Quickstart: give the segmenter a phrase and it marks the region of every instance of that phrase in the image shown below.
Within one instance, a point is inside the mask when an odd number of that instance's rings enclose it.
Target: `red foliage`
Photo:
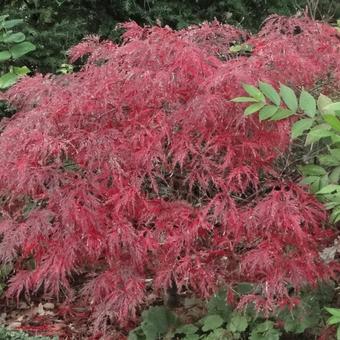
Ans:
[[[113,318],[123,325],[136,315],[150,289],[159,294],[175,281],[179,290],[188,288],[206,298],[222,285],[231,285],[241,280],[258,284],[255,294],[244,297],[239,306],[251,300],[267,310],[283,303],[296,301],[288,291],[288,285],[298,291],[304,284],[314,284],[333,275],[332,266],[321,261],[319,251],[333,236],[323,228],[327,217],[320,204],[303,189],[280,178],[273,163],[289,146],[289,122],[259,124],[256,118],[244,118],[241,107],[227,100],[242,94],[242,82],[254,83],[260,78],[277,86],[280,81],[295,87],[310,87],[331,75],[340,79],[340,61],[339,38],[330,26],[305,19],[271,17],[258,35],[246,41],[255,48],[251,56],[222,61],[215,56],[223,44],[239,38],[246,39],[246,34],[231,27],[215,23],[178,32],[158,27],[142,28],[133,23],[126,24],[125,42],[120,46],[91,37],[70,50],[71,61],[90,53],[88,62],[80,72],[63,76],[40,76],[26,78],[6,93],[6,98],[18,111],[12,120],[6,121],[0,139],[0,194],[2,198],[0,229],[2,236],[0,258],[1,262],[14,262],[16,270],[6,294],[10,297],[42,290],[47,294],[72,296],[72,277],[81,273],[87,274],[82,294],[92,305],[97,328],[103,326],[108,318]]]

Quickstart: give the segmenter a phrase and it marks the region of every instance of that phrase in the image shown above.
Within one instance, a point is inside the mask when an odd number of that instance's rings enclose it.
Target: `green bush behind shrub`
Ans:
[[[289,0],[285,1],[275,0],[227,0],[223,1],[205,0],[189,0],[185,1],[177,0],[170,1],[164,0],[89,0],[85,1],[79,0],[36,0],[32,1],[16,0],[0,0],[0,6],[2,14],[8,14],[13,17],[23,18],[27,24],[24,32],[31,42],[37,47],[36,51],[25,58],[24,63],[34,69],[38,69],[42,72],[55,72],[66,59],[65,55],[68,48],[76,43],[88,34],[96,34],[113,39],[119,39],[120,33],[112,29],[116,23],[126,21],[131,19],[143,24],[153,24],[158,23],[178,29],[189,25],[216,18],[221,21],[233,24],[239,24],[251,30],[256,30],[267,15],[274,13],[285,15],[295,14],[298,10],[303,11],[307,4],[308,0]],[[340,4],[333,0],[319,0],[317,11],[312,9],[313,14],[318,18],[340,17]]]

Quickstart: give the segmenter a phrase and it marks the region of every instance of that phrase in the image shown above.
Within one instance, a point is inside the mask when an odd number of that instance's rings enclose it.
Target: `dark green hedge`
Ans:
[[[181,28],[190,24],[216,19],[233,24],[239,24],[251,30],[256,30],[266,16],[272,13],[290,15],[305,8],[307,0],[226,0],[222,1],[204,0],[77,0],[0,0],[1,14],[9,13],[13,17],[20,17],[25,19],[27,26],[23,31],[29,35],[31,41],[37,46],[37,50],[26,58],[25,62],[43,72],[55,72],[59,65],[65,61],[65,52],[69,47],[77,42],[86,34],[97,33],[103,36],[115,39],[119,37],[119,33],[112,29],[116,23],[131,19],[141,23],[152,24],[159,21],[162,25],[167,24],[175,28]],[[320,0],[317,16],[340,17],[340,4],[335,0]]]

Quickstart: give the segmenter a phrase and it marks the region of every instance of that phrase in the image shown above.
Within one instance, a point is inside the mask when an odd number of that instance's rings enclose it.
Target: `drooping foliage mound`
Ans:
[[[303,286],[334,275],[332,264],[323,263],[318,253],[333,237],[325,228],[327,217],[321,205],[304,189],[282,177],[274,162],[290,147],[289,121],[260,123],[256,117],[244,118],[242,105],[231,103],[230,99],[243,94],[242,83],[255,83],[259,78],[278,87],[279,81],[294,87],[312,88],[324,83],[337,85],[340,79],[340,41],[336,31],[327,25],[309,20],[274,16],[269,18],[259,34],[246,41],[254,47],[251,55],[219,59],[219,48],[247,40],[247,33],[215,23],[178,32],[161,27],[142,28],[132,22],[125,25],[124,43],[120,46],[91,37],[70,50],[71,61],[87,55],[89,60],[80,72],[67,75],[26,78],[4,95],[17,112],[13,118],[3,122],[0,140],[1,262],[14,264],[15,271],[6,294],[13,297],[42,291],[46,294],[73,297],[72,279],[82,274],[83,289],[79,293],[92,304],[97,327],[110,318],[122,324],[134,317],[150,293],[159,294],[175,284],[179,291],[190,290],[202,297],[208,297],[221,286],[227,286],[232,300],[232,285],[238,282],[255,283],[255,291],[238,302],[241,306],[252,300],[259,309],[270,310],[279,305],[295,303],[294,294]]]

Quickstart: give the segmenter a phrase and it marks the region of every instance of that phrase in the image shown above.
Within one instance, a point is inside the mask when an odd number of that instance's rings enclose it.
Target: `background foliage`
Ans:
[[[24,64],[43,72],[55,72],[61,64],[65,62],[65,54],[68,48],[76,43],[86,35],[95,33],[106,38],[118,39],[120,33],[112,29],[116,23],[132,19],[141,24],[154,24],[158,23],[178,29],[207,20],[212,21],[215,17],[220,21],[243,26],[252,30],[257,30],[264,18],[270,14],[276,13],[286,15],[294,14],[299,10],[303,10],[308,3],[314,3],[309,0],[227,0],[223,1],[205,0],[190,0],[186,1],[176,0],[170,1],[164,0],[31,0],[0,0],[0,7],[3,13],[10,14],[11,17],[22,18],[26,21],[27,26],[24,32],[30,41],[37,46],[37,50],[24,60]],[[320,0],[316,14],[317,18],[326,17],[340,17],[340,4],[333,0]]]

